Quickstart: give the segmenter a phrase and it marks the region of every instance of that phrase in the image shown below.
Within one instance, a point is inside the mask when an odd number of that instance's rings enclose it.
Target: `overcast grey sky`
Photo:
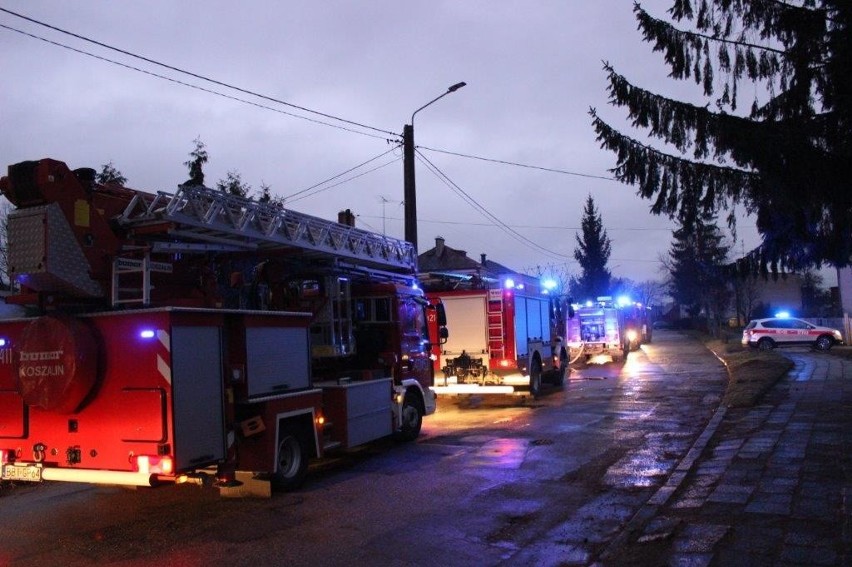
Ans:
[[[80,0],[73,2],[0,0],[0,7],[153,60],[296,105],[376,128],[364,129],[309,114],[149,64],[0,12],[0,23],[89,53],[256,104],[249,104],[168,81],[0,28],[0,166],[49,156],[73,167],[99,167],[111,160],[137,189],[171,191],[188,177],[185,162],[197,136],[206,144],[211,160],[204,169],[208,186],[235,170],[256,190],[265,182],[279,197],[292,195],[389,151],[369,164],[285,203],[288,208],[334,220],[339,209],[353,209],[359,227],[403,238],[403,169],[401,151],[391,143],[415,110],[461,80],[468,85],[416,114],[415,140],[423,155],[457,187],[444,182],[421,162],[416,163],[420,253],[433,246],[436,235],[476,260],[482,254],[520,271],[562,269],[579,272],[572,255],[586,197],[592,194],[613,244],[610,267],[615,275],[638,281],[661,278],[658,259],[670,246],[672,222],[649,214],[649,202],[637,198],[635,188],[607,179],[616,157],[598,147],[587,110],[593,106],[614,125],[627,127],[623,111],[608,107],[603,59],[636,83],[664,93],[688,93],[691,85],[679,85],[666,78],[667,70],[636,29],[631,0],[319,1],[142,1]],[[459,188],[524,238],[507,233],[458,196]],[[572,172],[558,173],[454,156],[428,148]],[[741,221],[736,251],[758,244],[752,222]],[[661,15],[670,1],[650,0],[642,6]],[[284,114],[291,113],[347,128],[343,130]]]

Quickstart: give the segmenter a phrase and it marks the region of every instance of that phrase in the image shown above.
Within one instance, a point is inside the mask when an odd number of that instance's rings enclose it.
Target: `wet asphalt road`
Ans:
[[[630,355],[625,364],[591,365],[576,369],[563,389],[547,388],[539,399],[441,399],[439,413],[426,419],[420,440],[412,444],[379,443],[315,469],[300,492],[274,495],[270,500],[224,500],[212,491],[186,487],[134,490],[61,484],[4,488],[0,494],[0,565],[284,565],[583,565],[595,562],[685,456],[714,413],[726,385],[725,367],[699,343],[672,332],[658,332],[653,343]]]

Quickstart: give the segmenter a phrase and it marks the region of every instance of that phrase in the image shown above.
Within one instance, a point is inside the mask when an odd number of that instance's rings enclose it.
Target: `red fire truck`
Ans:
[[[574,306],[574,317],[567,321],[566,340],[572,362],[580,359],[589,360],[596,355],[609,355],[614,362],[620,362],[626,359],[629,353],[651,339],[651,327],[647,323],[647,308],[622,297],[615,303],[610,296],[597,297],[597,301]]]
[[[456,278],[425,278],[421,273],[421,282],[431,303],[443,305],[447,322],[454,332],[444,343],[432,345],[437,370],[444,374],[436,380],[435,391],[439,394],[509,394],[538,396],[545,378],[560,387],[569,371],[568,349],[563,345],[560,329],[564,329],[563,305],[559,298],[546,293],[534,279],[525,277],[523,283],[510,278],[488,283],[478,279]]]
[[[430,307],[415,281],[416,255],[410,243],[199,186],[180,186],[176,193],[150,193],[95,183],[93,169],[70,170],[63,162],[45,159],[10,166],[0,190],[17,208],[8,217],[9,270],[20,291],[7,300],[28,307],[33,317],[0,321],[0,464],[3,480],[48,480],[149,486],[172,481],[233,486],[237,472],[293,489],[305,477],[309,459],[391,435],[413,440],[419,433],[423,416],[436,410],[427,315],[443,325],[443,313]]]

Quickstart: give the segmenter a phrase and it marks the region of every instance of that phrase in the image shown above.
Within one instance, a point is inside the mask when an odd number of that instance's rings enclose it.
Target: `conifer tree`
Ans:
[[[183,184],[193,186],[204,186],[204,178],[203,165],[208,162],[209,158],[206,146],[198,136],[194,141],[194,149],[189,153],[190,159],[183,164],[188,167],[190,179]]]
[[[611,252],[611,242],[603,226],[600,214],[595,206],[593,198],[589,195],[586,202],[581,223],[582,237],[575,233],[577,245],[574,251],[574,256],[581,268],[581,273],[578,279],[572,280],[572,293],[577,300],[594,299],[599,296],[607,295],[610,291],[611,272],[606,268]]]
[[[227,172],[227,177],[217,182],[216,189],[228,194],[246,198],[248,197],[251,190],[250,186],[242,181],[241,175],[237,170],[232,170]]]
[[[792,269],[829,264],[840,267],[852,262],[852,48],[852,3],[848,0],[673,0],[668,20],[652,16],[636,3],[633,8],[645,41],[662,54],[674,80],[693,79],[702,89],[706,105],[677,101],[634,84],[605,62],[610,104],[626,108],[633,126],[662,143],[664,150],[624,134],[600,118],[592,108],[593,125],[601,145],[618,155],[615,176],[622,182],[637,185],[639,195],[651,201],[651,212],[677,218],[688,207],[698,207],[708,213],[728,210],[731,223],[735,204],[754,215],[763,243],[748,256],[747,266],[752,273],[768,265]]]
[[[106,164],[102,165],[102,170],[96,174],[96,181],[101,184],[115,184],[123,186],[127,183],[127,179],[114,165],[112,161],[110,161]]]
[[[669,292],[678,304],[685,308],[691,317],[702,315],[718,323],[729,301],[726,261],[729,248],[724,242],[724,238],[716,225],[716,219],[708,213],[684,215],[678,228],[674,231],[667,264],[670,276]]]

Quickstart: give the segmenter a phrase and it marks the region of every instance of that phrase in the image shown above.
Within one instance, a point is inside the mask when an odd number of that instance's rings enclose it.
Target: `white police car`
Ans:
[[[743,331],[742,344],[764,350],[770,350],[778,346],[807,345],[823,351],[828,350],[836,344],[843,344],[842,335],[838,330],[826,327],[817,326],[800,319],[785,317],[757,319],[750,321]]]

